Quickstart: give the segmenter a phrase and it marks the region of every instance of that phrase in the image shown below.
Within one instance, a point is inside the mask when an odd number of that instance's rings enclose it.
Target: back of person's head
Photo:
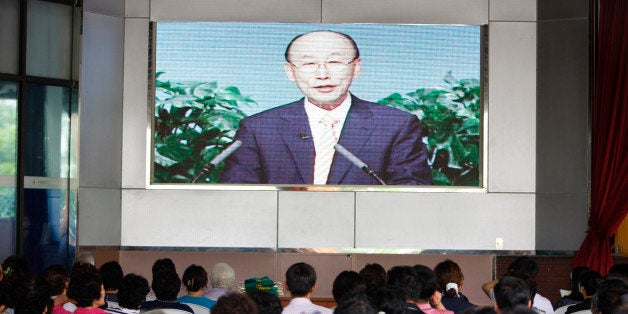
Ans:
[[[286,282],[287,288],[290,292],[292,296],[298,297],[302,297],[308,295],[313,289],[316,283],[317,276],[314,268],[310,265],[302,262],[294,264],[287,269],[286,274]]]
[[[603,278],[598,272],[593,270],[590,270],[583,273],[580,278],[579,284],[585,291],[586,295],[590,297],[594,295],[597,291],[600,284]]]
[[[95,260],[93,255],[89,252],[81,252],[77,257],[75,262],[90,264],[90,265],[95,266]]]
[[[579,290],[579,288],[580,278],[583,273],[589,270],[590,270],[590,268],[583,266],[576,266],[578,267],[574,267],[570,273],[571,289],[571,291],[567,297],[573,300],[579,301],[583,301],[583,297]]]
[[[129,274],[124,276],[117,294],[118,298],[118,302],[121,307],[129,309],[139,309],[146,299],[146,295],[150,292],[148,282],[144,277],[133,274]]]
[[[7,257],[2,263],[3,275],[3,280],[14,281],[12,280],[19,281],[27,276],[29,272],[29,265],[27,261],[24,257],[12,255]]]
[[[609,270],[609,275],[613,274],[614,275],[620,275],[626,278],[628,278],[628,264],[624,263],[617,263],[619,264],[614,264]]]
[[[419,299],[420,287],[417,286],[416,271],[410,266],[394,266],[387,272],[388,282],[387,284],[393,286],[400,288],[404,293],[404,299],[411,299],[415,301]]]
[[[174,301],[176,300],[181,287],[181,280],[176,272],[157,272],[153,277],[151,286],[154,292],[157,299],[161,301]]]
[[[399,287],[391,285],[386,285],[377,289],[372,300],[373,300],[373,304],[378,311],[383,312],[387,314],[404,314],[406,311],[406,298],[403,290]]]
[[[155,261],[152,267],[152,273],[153,277],[157,274],[159,273],[172,272],[176,273],[176,269],[175,265],[171,259],[169,258],[162,258],[164,259],[159,259]]]
[[[15,299],[16,299],[14,290],[13,283],[9,281],[0,281],[0,308],[4,309],[9,308],[14,308],[15,304]]]
[[[197,292],[207,287],[208,279],[208,275],[206,271],[203,267],[198,265],[193,264],[188,266],[184,272],[182,279],[183,284],[188,292]]]
[[[94,301],[100,300],[103,295],[101,294],[103,285],[101,277],[98,273],[86,271],[86,272],[79,273],[72,276],[68,287],[67,296],[76,302],[77,307],[81,307],[85,308],[93,305]],[[97,306],[103,305],[101,304]]]
[[[70,272],[70,282],[74,277],[86,272],[99,274],[98,273],[98,269],[93,265],[88,263],[76,262],[75,262],[72,267],[71,271]]]
[[[64,290],[66,290],[69,282],[69,276],[67,271],[63,265],[59,264],[54,264],[47,267],[44,271],[42,275],[43,278],[46,282],[50,290],[51,296],[57,296],[63,294]]]
[[[99,273],[103,280],[104,289],[107,291],[113,291],[118,290],[121,284],[123,277],[123,271],[120,265],[117,261],[111,261],[102,265],[99,269]]]
[[[332,288],[332,294],[336,302],[340,302],[340,300],[349,295],[365,292],[366,286],[363,279],[357,272],[353,271],[343,271],[337,275],[333,283]]]
[[[278,314],[282,313],[283,308],[279,299],[277,295],[274,294],[267,291],[257,290],[252,291],[247,293],[252,300],[256,303],[259,314]]]
[[[230,289],[234,286],[235,280],[235,274],[234,270],[231,266],[226,263],[217,263],[212,269],[210,276],[210,283],[213,288],[219,288]]]
[[[235,293],[231,293],[223,296],[219,298],[217,302],[211,309],[212,314],[258,314],[257,304],[246,294]]]
[[[593,297],[591,305],[591,310],[593,314],[612,314],[614,310],[620,307],[623,303],[622,296],[628,292],[628,280],[622,276],[609,276],[600,283],[597,293]]]
[[[359,272],[359,275],[363,278],[366,285],[366,290],[368,294],[372,295],[372,292],[376,291],[380,287],[386,285],[387,279],[386,271],[382,265],[375,263],[365,265]]]
[[[539,269],[538,263],[533,259],[527,256],[523,256],[518,258],[509,265],[508,270],[511,273],[525,274],[534,278],[538,275]]]
[[[52,311],[53,303],[49,289],[43,278],[36,278],[35,276],[27,275],[21,278],[16,284],[16,298],[14,306],[14,314],[36,314],[49,313]]]
[[[438,281],[436,275],[433,270],[428,267],[424,265],[416,265],[412,268],[415,270],[417,279],[417,286],[419,289],[419,295],[418,299],[423,300],[429,300],[434,293],[439,290]]]
[[[458,295],[459,290],[462,285],[464,280],[464,276],[458,264],[451,260],[445,260],[436,265],[434,272],[438,280],[439,286],[444,292],[444,295],[453,297]]]
[[[344,298],[338,303],[336,309],[335,307],[334,313],[339,314],[375,314],[379,312],[376,309],[371,303],[369,297],[364,293],[358,293],[349,295]]]
[[[494,288],[495,298],[495,302],[499,308],[500,311],[504,311],[509,309],[513,309],[518,305],[529,306],[532,296],[529,286],[525,280],[516,276],[506,275],[499,279]]]

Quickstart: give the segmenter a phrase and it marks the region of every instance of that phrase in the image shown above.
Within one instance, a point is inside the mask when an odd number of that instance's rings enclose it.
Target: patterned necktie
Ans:
[[[339,121],[333,120],[330,116],[326,115],[318,122],[324,125],[324,130],[318,143],[315,143],[315,153],[316,151],[314,170],[314,184],[326,184],[335,152],[334,147],[338,140],[335,134],[335,128]]]

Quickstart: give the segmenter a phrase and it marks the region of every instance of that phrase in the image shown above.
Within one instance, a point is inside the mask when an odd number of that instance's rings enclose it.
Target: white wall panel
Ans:
[[[356,198],[356,246],[362,248],[375,248],[463,250],[496,250],[495,238],[504,238],[504,250],[534,250],[535,240],[535,195],[529,194],[442,193],[419,193],[370,193],[358,192]]]
[[[83,16],[83,34],[82,47],[83,55],[81,73],[80,146],[80,186],[85,187],[103,187],[120,188],[122,148],[122,96],[124,19],[85,12]]]
[[[536,21],[537,17],[537,0],[490,0],[490,21]]]
[[[120,189],[110,189],[80,188],[78,202],[79,206],[78,217],[79,228],[78,229],[78,242],[80,246],[119,246],[121,239],[121,222],[120,193]]]
[[[179,0],[175,1],[167,0],[151,0],[151,20],[156,21],[219,21],[264,22],[289,22],[318,23],[321,19],[321,5],[320,0],[267,0],[261,1],[239,0]]]
[[[148,101],[148,47],[149,22],[147,18],[127,18],[125,28],[124,72],[123,123],[123,136],[122,147],[123,151],[122,174],[122,187],[145,187],[148,179],[147,160],[149,156],[147,142],[150,132],[150,117]]]
[[[536,24],[524,22],[515,23],[493,22],[489,24],[489,59],[488,148],[488,192],[535,192],[536,152]]]
[[[285,248],[308,248],[319,247],[352,248],[354,244],[354,192],[296,192],[286,191],[279,192],[278,215],[278,246]]]
[[[488,0],[441,0],[437,1],[427,0],[390,0],[386,1],[376,0],[322,0],[323,16],[322,23],[400,23],[423,24],[459,24],[480,25],[488,23]]]
[[[143,190],[127,189],[122,191],[122,246],[203,247],[249,247],[272,248],[276,246],[277,233],[276,229],[277,223],[276,209],[277,203],[276,192],[272,191],[216,191],[194,190]]]

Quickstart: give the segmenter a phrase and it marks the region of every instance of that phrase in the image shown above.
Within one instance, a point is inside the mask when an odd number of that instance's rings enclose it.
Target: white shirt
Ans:
[[[532,308],[540,314],[554,314],[553,306],[552,305],[550,301],[546,298],[537,293],[536,293],[534,297]]]
[[[301,297],[293,298],[286,307],[283,308],[282,314],[333,314],[333,310],[312,303],[309,299]]]
[[[340,105],[332,110],[325,110],[313,104],[306,98],[304,102],[305,111],[308,117],[309,124],[313,139],[315,148],[318,147],[318,143],[320,143],[326,130],[326,126],[321,121],[325,115],[337,122],[333,129],[336,142],[339,138],[349,110],[351,106],[351,98],[349,94]],[[315,176],[313,182],[315,184],[325,184],[329,173],[329,169],[327,169],[327,174],[320,178]]]

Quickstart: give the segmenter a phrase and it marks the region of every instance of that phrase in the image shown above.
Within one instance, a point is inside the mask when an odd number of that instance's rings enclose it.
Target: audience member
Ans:
[[[382,265],[375,263],[365,265],[359,272],[359,275],[363,278],[366,285],[366,293],[373,299],[377,290],[385,285],[386,285],[387,279],[386,271]]]
[[[124,275],[122,269],[120,265],[117,261],[111,261],[102,265],[99,269],[99,273],[103,279],[103,283],[105,290],[105,308],[119,308],[118,303],[118,298],[117,294]]]
[[[277,295],[267,291],[255,290],[256,291],[247,292],[247,295],[257,304],[258,314],[278,314],[282,313],[283,308],[279,299]]]
[[[16,314],[48,314],[52,310],[53,304],[51,297],[50,291],[45,281],[41,278],[37,278],[32,275],[27,275],[20,278],[19,282],[15,282],[16,298],[14,312]]]
[[[286,288],[290,293],[292,298],[287,306],[283,308],[283,313],[291,314],[314,313],[333,313],[333,311],[327,308],[315,304],[310,301],[310,298],[316,288],[316,273],[313,267],[305,263],[296,263],[289,267],[286,272]]]
[[[118,297],[118,308],[107,308],[106,311],[115,314],[139,314],[141,305],[146,301],[146,295],[149,293],[150,289],[148,282],[145,278],[134,274],[129,274],[124,276],[119,286],[117,295]]]
[[[446,309],[442,303],[442,294],[439,290],[438,280],[433,270],[426,266],[422,265],[415,265],[414,268],[417,278],[417,289],[419,289],[419,299],[415,301],[418,307],[426,314],[454,314],[454,312]]]
[[[93,255],[89,252],[82,252],[77,256],[76,261],[76,262],[89,264],[93,266],[95,266],[95,260]]]
[[[182,280],[187,291],[187,295],[178,298],[177,301],[191,306],[196,313],[197,314],[209,313],[209,310],[215,305],[216,301],[204,297],[203,294],[207,287],[208,279],[208,275],[205,269],[201,266],[191,264],[184,272]],[[197,306],[201,308],[197,310]]]
[[[14,291],[12,283],[5,281],[0,281],[0,313],[13,314],[13,310],[15,306],[15,300]]]
[[[224,296],[220,297],[217,302],[214,306],[211,311],[212,314],[257,314],[258,312],[256,303],[246,294],[233,293],[229,293]]]
[[[378,288],[375,292],[372,298],[372,302],[374,306],[378,311],[383,312],[387,314],[406,314],[406,299],[404,293],[402,289],[396,286],[390,285],[385,285]],[[416,305],[413,304],[417,311],[416,313],[420,313]],[[413,313],[411,309],[408,313]]]
[[[505,275],[494,285],[494,308],[497,313],[513,309],[517,306],[523,306],[530,307],[532,303],[532,293],[528,284],[525,280],[519,277],[510,275]]]
[[[209,299],[215,300],[229,293],[233,292],[235,281],[235,273],[232,267],[225,263],[217,263],[213,268],[210,275],[210,283],[212,288],[207,291],[203,296]]]
[[[26,277],[29,273],[29,267],[28,263],[26,259],[22,257],[13,255],[8,257],[4,260],[2,264],[3,274],[3,281],[17,282]]]
[[[181,287],[181,281],[176,272],[160,270],[154,273],[151,286],[157,300],[148,301],[144,302],[140,308],[141,312],[146,312],[154,310],[160,310],[169,309],[180,310],[185,312],[194,313],[192,309],[187,305],[177,302],[177,296]]]
[[[333,297],[338,305],[342,299],[349,296],[360,293],[364,293],[366,289],[366,286],[363,279],[357,272],[353,271],[343,271],[337,275],[333,283],[332,288],[332,293]]]
[[[584,300],[582,295],[579,290],[578,286],[580,281],[580,276],[586,271],[591,270],[587,267],[582,266],[574,267],[570,273],[571,290],[569,294],[562,297],[558,300],[555,306],[556,310],[557,309],[564,306],[576,304],[581,302]]]
[[[622,296],[628,293],[628,279],[622,276],[616,276],[612,275],[607,277],[607,279],[601,282],[597,292],[594,296],[591,303],[591,312],[595,314],[613,314],[613,311],[621,308],[623,304]]]
[[[437,277],[440,289],[442,289],[443,293],[441,301],[445,308],[456,313],[458,313],[470,307],[476,306],[470,302],[466,296],[461,293],[464,285],[464,276],[458,264],[451,260],[446,260],[436,265],[434,271]]]
[[[338,314],[377,314],[378,312],[372,305],[368,296],[364,292],[356,293],[345,295],[338,304],[333,313]]]
[[[69,276],[67,271],[63,265],[56,264],[47,267],[42,275],[47,284],[48,284],[53,302],[52,314],[69,314],[71,312],[63,308],[63,305],[71,301],[67,296],[67,292],[69,281]]]
[[[73,273],[70,279],[67,295],[77,306],[73,313],[76,314],[103,314],[106,312],[99,307],[105,304],[105,292],[101,277],[98,273],[90,271],[85,271],[83,272]]]
[[[77,260],[74,264],[70,272],[70,282],[72,282],[74,278],[81,276],[85,273],[97,274],[100,279],[97,268],[93,265],[88,263],[78,262]],[[64,309],[68,311],[73,312],[76,310],[77,306],[74,302],[66,302],[63,306]],[[69,299],[70,297],[68,292]]]
[[[394,266],[387,272],[388,284],[390,286],[396,287],[403,291],[406,313],[423,313],[419,308],[415,302],[419,300],[420,288],[417,284],[417,279],[416,272],[411,266]]]
[[[555,313],[563,314],[561,313],[571,314],[576,312],[585,311],[579,314],[585,314],[591,313],[591,299],[596,292],[603,278],[597,271],[590,270],[583,273],[580,278],[578,286],[578,290],[583,297],[583,301],[577,304],[569,305],[557,309]]]

